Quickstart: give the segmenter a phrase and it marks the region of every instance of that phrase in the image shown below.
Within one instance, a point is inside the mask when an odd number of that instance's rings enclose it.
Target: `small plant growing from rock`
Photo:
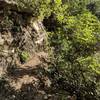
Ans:
[[[25,51],[23,51],[22,53],[21,51],[20,58],[21,62],[23,63],[27,61],[29,57],[29,53]]]

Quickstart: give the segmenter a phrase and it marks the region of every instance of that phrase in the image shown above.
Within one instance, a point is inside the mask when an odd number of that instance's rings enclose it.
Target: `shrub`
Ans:
[[[22,62],[26,62],[28,60],[29,56],[28,52],[24,51],[20,54],[20,58]]]
[[[96,44],[98,41],[99,37],[96,36],[98,36],[100,31],[99,32],[100,27],[100,23],[96,17],[89,12],[87,11],[88,12],[83,12],[83,13],[76,16],[69,16],[66,20],[66,25],[67,23],[66,28],[67,31],[68,29],[69,33],[69,34],[73,34],[71,36],[74,42],[79,43],[82,45],[89,45]],[[71,32],[69,31],[71,30]]]
[[[20,10],[24,11],[22,10],[29,12],[27,13],[32,13],[34,17],[38,17],[42,19],[43,19],[44,16],[49,16],[49,15],[51,11],[50,6],[51,0],[16,0],[19,10]]]
[[[59,85],[59,87],[62,84],[66,84],[66,86],[62,86],[63,89],[68,89],[66,90],[70,92],[74,91],[81,95],[77,98],[81,97],[81,99],[85,98],[86,100],[95,98],[95,95],[97,99],[98,97],[98,95],[96,95],[97,91],[97,85],[98,83],[96,77],[100,75],[100,67],[99,58],[95,57],[96,45],[96,44],[100,42],[99,36],[100,34],[100,23],[97,17],[87,10],[82,10],[81,8],[81,12],[74,15],[72,14],[74,13],[66,14],[67,13],[68,13],[69,6],[67,4],[66,7],[68,9],[64,10],[62,5],[60,5],[63,10],[61,12],[65,11],[64,12],[63,14],[59,12],[59,7],[58,9],[58,13],[55,13],[57,10],[54,10],[54,13],[56,21],[59,25],[55,27],[57,29],[49,31],[49,37],[48,35],[50,45],[49,46],[54,48],[54,51],[55,65],[58,70],[59,74],[58,76],[56,75],[55,77],[57,81],[60,81]],[[68,88],[67,82],[68,83],[74,88],[70,91]],[[62,83],[60,80],[62,79]],[[60,17],[59,14],[61,14]]]

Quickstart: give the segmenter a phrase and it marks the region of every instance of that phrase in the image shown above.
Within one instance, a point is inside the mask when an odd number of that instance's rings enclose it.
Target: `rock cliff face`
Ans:
[[[6,81],[9,86],[10,90],[11,90],[12,87],[13,89],[12,91],[21,91],[23,83],[24,85],[31,84],[28,86],[32,85],[32,88],[36,89],[43,85],[49,88],[51,84],[51,83],[50,79],[46,76],[44,77],[40,75],[41,71],[46,67],[47,67],[47,63],[43,61],[48,59],[48,54],[47,54],[45,46],[46,46],[46,32],[41,20],[32,17],[31,12],[23,11],[18,10],[17,5],[17,3],[13,0],[0,0],[0,76],[1,80],[3,77],[4,81]],[[0,100],[7,100],[5,99],[12,100],[17,100],[15,99],[19,97],[14,94],[11,94],[11,96],[7,95],[7,97],[2,94],[3,92],[0,95]],[[31,98],[28,100],[33,100],[32,98],[38,98],[40,99],[33,99],[35,100],[43,100],[43,94],[44,95],[47,93],[43,92],[40,93],[38,94],[39,96],[34,96]],[[8,92],[8,90],[5,90],[6,93],[11,93],[10,91]],[[40,95],[42,96],[41,98],[39,98]],[[37,93],[37,92],[35,89],[34,91]],[[22,100],[20,97],[19,100]],[[25,89],[27,87],[26,85]],[[20,92],[16,93],[18,94]]]
[[[0,16],[0,49],[1,47],[0,51],[2,56],[8,57],[10,55],[14,56],[14,58],[18,57],[19,53],[24,52],[22,51],[28,52],[30,57],[37,51],[38,51],[38,53],[40,48],[42,52],[43,51],[42,47],[43,47],[44,44],[45,46],[46,32],[43,25],[41,21],[37,20],[33,21],[31,20],[35,19],[30,16],[27,16],[26,14],[26,16],[20,13],[20,14],[14,11],[10,11],[10,10],[8,11],[2,10],[2,14]],[[30,19],[30,20],[28,19],[29,17]]]

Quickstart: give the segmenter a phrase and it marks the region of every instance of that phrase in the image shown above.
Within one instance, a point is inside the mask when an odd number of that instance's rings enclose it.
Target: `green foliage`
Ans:
[[[75,16],[71,16],[71,17],[69,16],[66,20],[67,25],[66,26],[68,30],[71,30],[71,32],[69,31],[70,34],[73,34],[71,36],[74,42],[79,43],[82,45],[88,45],[86,46],[90,45],[95,44],[98,42],[99,37],[96,36],[98,36],[100,31],[99,32],[100,27],[100,23],[96,17],[89,12],[87,11],[88,12],[83,12],[82,14]]]
[[[68,51],[69,51],[71,47],[71,43],[72,42],[68,41],[68,37],[63,33],[61,29],[58,29],[57,32],[53,33],[49,33],[49,39],[51,48],[52,47],[54,47],[54,52],[55,50],[56,54],[54,54],[59,64],[58,63],[59,68],[61,65],[61,67],[65,67],[66,65],[66,61],[65,58],[67,53],[68,55]]]
[[[63,23],[63,21],[65,18],[67,14],[66,11],[67,13],[67,8],[68,8],[67,4],[65,5],[66,4],[62,5],[58,3],[59,4],[55,3],[53,6],[52,12],[53,12],[56,17],[56,20],[57,18],[58,22]]]
[[[90,2],[88,2],[87,7],[88,10],[89,8],[89,12],[90,11],[99,18],[100,18],[100,5],[99,7],[100,3],[100,0],[94,0]]]
[[[97,17],[87,10],[86,11],[85,5],[83,9],[81,6],[81,8],[76,5],[73,4],[73,6],[77,6],[77,11],[74,13],[71,12],[71,5],[67,4],[63,5],[65,4],[60,5],[56,3],[56,5],[53,11],[57,23],[59,23],[59,25],[54,28],[57,28],[53,31],[49,32],[49,37],[48,35],[50,45],[49,46],[53,48],[54,52],[55,63],[56,67],[59,71],[60,75],[59,74],[60,79],[64,79],[71,84],[73,84],[77,87],[76,89],[82,86],[86,88],[87,90],[87,91],[83,89],[83,91],[80,90],[83,98],[86,94],[87,95],[89,96],[86,98],[94,98],[90,93],[89,95],[90,91],[94,96],[96,92],[95,90],[92,90],[92,88],[96,88],[96,84],[99,84],[97,83],[96,82],[96,77],[94,76],[99,76],[100,74],[100,64],[99,57],[95,56],[95,53],[94,53],[97,47],[96,45],[100,42],[100,23]],[[57,80],[59,79],[56,75]],[[62,9],[59,10],[59,7],[60,8]],[[99,54],[100,53],[96,54],[99,55]],[[97,50],[96,52],[98,52]],[[85,99],[87,100],[89,99]],[[58,8],[57,7],[58,5]],[[62,13],[63,12],[65,13]],[[92,85],[93,84],[95,85]]]
[[[59,61],[59,65],[61,65],[61,67],[65,67],[66,66],[66,62],[69,62],[69,58],[70,59],[72,60],[70,61],[72,63],[79,57],[83,55],[86,56],[90,54],[91,57],[91,55],[94,51],[93,52],[92,48],[96,48],[95,46],[99,41],[100,27],[100,23],[98,19],[88,11],[82,11],[82,13],[81,14],[77,14],[76,16],[71,15],[67,16],[69,15],[63,15],[62,13],[62,15],[64,19],[60,19],[60,21],[58,17],[57,21],[63,26],[60,27],[62,28],[57,27],[56,31],[54,33],[48,34],[50,35],[49,37],[51,46],[55,47],[54,51],[56,52],[56,57],[58,63]],[[88,49],[89,49],[88,53],[87,53],[83,50]],[[76,51],[78,50],[82,50],[83,51]],[[58,16],[56,15],[55,17],[57,18]],[[76,47],[79,46],[79,48]],[[65,24],[63,25],[61,24]],[[95,66],[94,64],[93,66]]]
[[[83,67],[83,69],[91,70],[91,69],[98,74],[100,74],[100,64],[99,60],[100,60],[99,58],[91,57],[93,56],[90,56],[86,57],[81,57],[77,59],[78,63]]]
[[[16,0],[18,8],[20,8],[18,9],[24,11],[34,14],[32,15],[41,19],[44,19],[42,18],[50,16],[51,13],[54,13],[57,17],[58,19],[62,19],[63,20],[64,19],[63,16],[65,13],[64,13],[67,7],[66,5],[62,5],[62,0],[54,0],[54,2],[51,0],[27,0],[29,1],[23,0]]]
[[[22,62],[26,62],[28,60],[29,56],[28,52],[24,51],[20,54],[20,58]]]
[[[41,19],[45,16],[49,16],[51,11],[50,6],[51,0],[16,0],[18,4],[17,3],[19,10],[27,10],[25,11],[33,14],[33,16],[41,18]]]

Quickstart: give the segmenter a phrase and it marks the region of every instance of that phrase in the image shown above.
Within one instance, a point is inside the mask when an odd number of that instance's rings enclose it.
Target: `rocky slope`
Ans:
[[[0,84],[0,100],[43,100],[49,98],[47,97],[51,98],[51,97],[50,93],[48,96],[45,90],[49,89],[51,85],[51,82],[49,78],[45,73],[45,68],[46,70],[48,66],[46,62],[47,60],[48,62],[48,54],[46,51],[46,32],[41,20],[39,20],[33,17],[32,16],[30,12],[26,12],[26,10],[20,11],[17,8],[16,2],[7,0],[0,0],[0,79],[1,77]]]

